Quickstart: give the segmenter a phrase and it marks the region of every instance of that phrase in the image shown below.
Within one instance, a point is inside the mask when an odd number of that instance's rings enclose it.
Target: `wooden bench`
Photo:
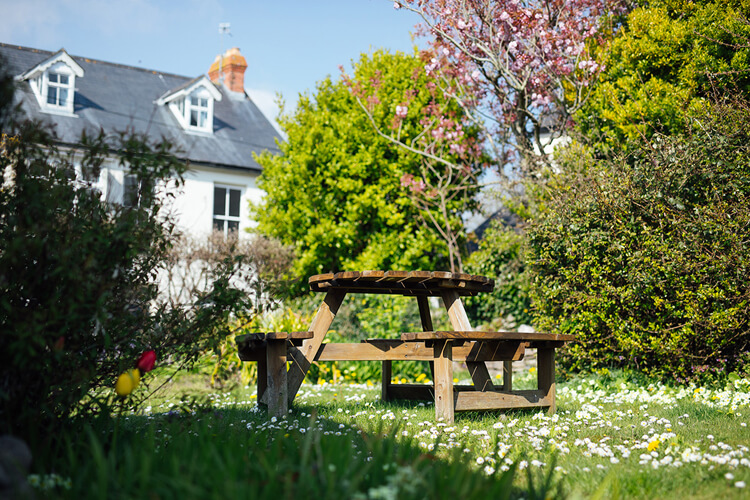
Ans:
[[[432,349],[432,357],[434,361],[434,397],[437,419],[452,423],[455,411],[488,410],[496,410],[516,408],[548,408],[549,413],[555,413],[555,349],[562,346],[567,342],[575,340],[576,336],[544,333],[453,331],[425,331],[401,334],[401,341],[423,343],[426,347]],[[480,385],[476,382],[484,380],[473,375],[474,387],[454,387],[452,361],[457,360],[454,356],[454,346],[459,348],[468,342],[481,344],[490,343],[497,345],[507,344],[513,346],[520,344],[526,348],[537,348],[537,390],[513,391],[512,386],[510,364],[513,360],[507,360],[504,370],[504,385],[497,389],[491,381],[483,381]]]
[[[259,402],[263,401],[268,404],[269,410],[274,416],[281,417],[288,412],[287,363],[291,349],[302,344],[303,340],[313,338],[313,332],[307,331],[303,332],[257,332],[238,336],[234,339],[238,348],[238,355],[241,361],[258,361],[257,396]]]

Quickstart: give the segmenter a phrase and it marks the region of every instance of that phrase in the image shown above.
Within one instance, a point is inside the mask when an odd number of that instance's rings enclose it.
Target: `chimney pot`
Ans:
[[[210,67],[208,74],[211,81],[217,83],[221,81],[223,75],[223,81],[224,85],[234,92],[244,92],[244,74],[247,68],[247,63],[244,57],[240,53],[239,48],[236,47],[228,49],[223,55],[217,55],[215,60]]]

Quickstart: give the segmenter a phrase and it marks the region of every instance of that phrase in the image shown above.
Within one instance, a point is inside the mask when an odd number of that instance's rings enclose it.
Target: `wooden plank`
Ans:
[[[308,280],[308,284],[311,286],[330,281],[335,278],[333,273],[327,273],[325,274],[315,275],[310,277]]]
[[[257,371],[257,400],[260,404],[262,402],[267,389],[267,379],[268,375],[266,354],[264,350],[262,358],[258,360]]]
[[[434,401],[434,388],[432,384],[391,384],[389,391],[389,397],[394,400]],[[454,385],[453,388],[454,393],[457,392],[475,391],[474,385]]]
[[[433,329],[429,300],[426,296],[418,296],[417,299],[422,327],[424,331],[432,331]],[[428,361],[431,379],[434,380],[435,374],[434,361]]]
[[[451,324],[455,331],[470,332],[472,328],[458,292],[454,290],[445,290],[440,293],[445,307],[448,313]],[[429,339],[448,338],[459,338],[457,337],[451,337],[433,336]],[[422,332],[425,336],[429,337],[432,332]],[[443,332],[435,332],[436,334]]]
[[[308,339],[313,338],[313,331],[301,331],[299,332],[270,332],[266,333],[266,339],[273,340],[291,340]]]
[[[391,400],[390,393],[392,374],[392,360],[382,360],[381,385],[381,398],[383,401],[387,401]]]
[[[314,361],[324,362],[353,360],[360,361],[407,360],[414,361],[433,361],[433,348],[427,348],[424,343],[382,339],[373,339],[358,344],[352,343],[330,343],[322,344],[315,356]],[[460,347],[453,347],[453,359],[458,362],[522,360],[525,352],[525,344],[519,341],[494,343],[490,342],[475,343],[470,342]],[[290,361],[295,351],[290,350]]]
[[[442,293],[443,302],[448,312],[449,318],[454,329],[458,331],[471,331],[471,325],[462,303],[459,293],[455,290],[447,290]],[[490,374],[484,362],[473,362],[467,360],[466,364],[472,378],[474,384],[478,391],[494,391],[494,386]],[[424,332],[423,333],[429,334],[432,332]]]
[[[408,272],[404,271],[386,271],[383,276],[379,281],[381,282],[402,282],[408,276]]]
[[[295,351],[294,360],[289,370],[288,385],[288,393],[290,404],[296,395],[303,381],[312,362],[316,355],[329,328],[335,317],[342,302],[346,295],[343,291],[333,289],[327,293],[323,303],[320,306],[308,330],[313,332],[313,338],[304,341],[303,345],[299,349]]]
[[[412,295],[420,292],[435,296],[439,295],[441,289],[458,289],[461,295],[473,295],[479,293],[492,291],[494,287],[494,281],[482,276],[444,272],[413,271],[409,272],[396,270],[390,271],[374,271],[352,271],[324,274],[312,276],[308,281],[312,291],[325,291],[336,288],[356,293],[386,293]]]
[[[499,410],[522,408],[550,407],[554,402],[540,390],[531,390],[529,391],[514,391],[513,393],[499,392],[481,392],[477,391],[457,392],[454,394],[455,402],[455,411]]]
[[[512,383],[513,375],[512,364],[512,360],[504,360],[503,363],[503,383],[502,390],[506,392],[512,391],[513,384]]]
[[[337,281],[354,280],[358,279],[360,277],[360,273],[358,272],[354,272],[348,271],[346,272],[340,272],[335,274],[335,278]]]
[[[453,383],[452,356],[452,346],[450,341],[436,341],[434,347],[435,381],[434,380],[435,403],[436,419],[448,423],[453,423],[454,419]]]
[[[424,331],[433,331],[433,326],[429,304],[429,299],[425,296],[418,296],[417,299],[420,317],[422,326]]]
[[[546,398],[550,400],[549,414],[553,414],[556,410],[556,405],[555,401],[556,395],[555,372],[555,348],[539,348],[537,351],[537,371],[538,387],[540,391],[544,393]]]
[[[401,334],[401,339],[407,341],[419,341],[443,339],[488,340],[519,340],[531,342],[544,346],[543,342],[565,342],[577,340],[575,335],[557,334],[537,332],[507,332],[485,331],[474,331],[463,329],[465,330],[424,332],[407,332]]]
[[[434,401],[434,389],[432,385],[418,384],[392,384],[389,388],[388,392],[390,400],[401,400],[424,401]]]
[[[267,398],[270,415],[280,418],[287,414],[288,406],[287,367],[286,363],[287,359],[286,340],[269,340],[267,347]]]
[[[406,274],[408,275],[401,281],[405,285],[421,283],[427,281],[432,277],[432,273],[427,271],[412,271]]]
[[[361,275],[357,279],[357,281],[361,281],[365,282],[370,281],[377,281],[384,277],[386,271],[378,270],[372,270],[370,271],[363,271],[359,273]]]
[[[467,361],[466,364],[475,387],[476,391],[494,391],[495,389],[494,384],[487,368],[484,362],[477,362]]]

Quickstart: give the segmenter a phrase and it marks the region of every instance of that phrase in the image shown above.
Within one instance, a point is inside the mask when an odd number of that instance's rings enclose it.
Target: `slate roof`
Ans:
[[[202,165],[260,171],[261,167],[253,158],[253,154],[265,151],[280,152],[275,140],[280,138],[274,127],[247,95],[230,91],[221,85],[217,86],[223,98],[214,103],[214,133],[201,135],[186,132],[166,106],[159,106],[154,102],[168,92],[191,83],[195,78],[187,77],[75,56],[70,56],[84,69],[84,77],[75,79],[74,117],[42,113],[28,81],[18,82],[22,96],[22,106],[29,117],[53,123],[62,144],[76,144],[83,130],[95,133],[102,129],[108,132],[130,130],[146,134],[154,140],[169,139],[176,145],[182,158]],[[20,75],[58,52],[48,51],[0,43],[0,53],[6,64],[5,70],[14,76]]]

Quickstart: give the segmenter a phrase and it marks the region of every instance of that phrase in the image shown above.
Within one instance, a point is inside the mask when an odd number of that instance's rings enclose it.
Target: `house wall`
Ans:
[[[250,219],[249,202],[261,203],[264,192],[257,187],[256,182],[259,174],[256,172],[215,168],[192,165],[184,177],[184,184],[179,189],[177,196],[168,203],[167,209],[175,215],[177,224],[181,230],[196,237],[206,237],[213,229],[214,186],[219,185],[241,190],[239,230],[239,237],[249,237],[246,229],[254,227],[256,223]],[[109,160],[103,164],[100,178],[95,184],[110,203],[121,203],[123,198],[125,173],[117,161]]]
[[[256,225],[250,218],[249,209],[249,202],[258,203],[262,200],[263,193],[256,185],[258,173],[228,170],[196,166],[191,166],[191,170],[184,175],[185,183],[182,189],[182,194],[175,199],[173,207],[177,216],[181,228],[196,236],[206,235],[212,231],[213,209],[214,186],[219,185],[241,189],[240,216],[240,225],[239,236],[247,235],[245,230]]]

